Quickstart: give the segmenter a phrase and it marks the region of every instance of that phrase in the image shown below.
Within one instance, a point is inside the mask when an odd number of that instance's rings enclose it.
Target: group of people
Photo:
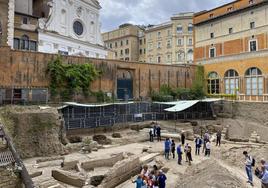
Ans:
[[[140,174],[135,181],[132,182],[135,183],[136,183],[136,188],[165,188],[166,186],[166,179],[167,179],[163,171],[158,169],[159,168],[155,165],[154,165],[152,170],[149,170],[148,166],[146,165],[144,165],[142,169]]]
[[[255,175],[261,180],[262,188],[268,188],[268,163],[264,160],[266,159],[261,159],[260,164],[260,166],[256,167],[255,171]],[[245,157],[245,168],[248,179],[247,183],[251,184],[253,187],[253,174],[252,170],[255,166],[255,159],[246,151],[244,151],[243,154]]]
[[[161,141],[161,129],[160,125],[154,122],[152,122],[153,128],[150,129],[149,134],[150,142],[153,142],[154,141],[154,137],[157,137],[157,141]]]

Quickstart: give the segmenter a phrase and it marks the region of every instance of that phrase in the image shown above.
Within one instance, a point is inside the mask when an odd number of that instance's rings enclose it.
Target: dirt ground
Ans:
[[[251,187],[246,183],[247,179],[243,164],[244,159],[242,152],[245,150],[249,151],[258,162],[262,158],[268,158],[268,145],[262,144],[227,142],[220,147],[216,147],[214,142],[212,145],[212,152],[210,157],[205,157],[202,152],[199,156],[195,156],[194,151],[192,152],[193,158],[193,162],[190,167],[185,161],[185,156],[183,156],[183,163],[181,166],[177,164],[177,158],[169,160],[164,159],[163,153],[164,141],[158,142],[148,142],[148,129],[144,129],[138,132],[138,131],[128,129],[126,130],[120,131],[122,138],[112,138],[112,133],[106,133],[105,135],[112,140],[112,144],[103,146],[102,149],[90,153],[74,152],[64,156],[66,160],[78,160],[80,164],[84,161],[103,158],[121,152],[137,156],[141,159],[142,158],[147,156],[151,153],[160,154],[153,158],[147,163],[150,167],[154,164],[161,165],[163,169],[167,170],[167,188],[246,188]],[[56,169],[61,169],[61,160],[51,160],[46,162],[36,163],[37,160],[43,158],[31,158],[24,161],[27,168],[31,174],[38,171],[42,171],[43,174],[34,178],[33,179],[38,187],[57,187],[73,187],[55,180],[51,176],[51,170]],[[179,132],[194,129],[188,124],[178,124],[174,127],[174,122],[160,122],[163,133],[174,135],[179,135]],[[89,178],[97,174],[104,174],[112,167],[99,167],[101,168],[96,168],[92,171],[85,172],[69,171],[75,174],[88,178]],[[117,186],[117,188],[133,188],[136,186],[131,181],[135,179],[135,175],[128,180]],[[260,188],[260,181],[254,176],[254,183],[256,188]],[[194,142],[190,140],[186,140],[192,147],[194,150]],[[84,188],[90,188],[95,186],[87,185]],[[175,139],[176,146],[180,141]],[[80,145],[75,146],[80,147]]]

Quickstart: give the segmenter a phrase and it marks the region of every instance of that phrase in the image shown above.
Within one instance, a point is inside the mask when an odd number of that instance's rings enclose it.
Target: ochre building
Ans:
[[[224,5],[208,11],[203,11],[194,15],[194,39],[195,43],[194,50],[194,59],[195,63],[204,65],[207,82],[207,90],[209,94],[236,94],[239,100],[256,101],[268,101],[268,1],[262,0],[238,0]]]

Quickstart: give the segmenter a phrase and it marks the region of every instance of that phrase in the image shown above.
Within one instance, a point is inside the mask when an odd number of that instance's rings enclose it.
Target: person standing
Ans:
[[[206,148],[205,155],[206,156],[210,157],[211,148],[211,144],[209,140],[208,140],[206,144]]]
[[[181,141],[183,147],[185,143],[185,135],[182,131],[181,136]]]
[[[183,154],[180,143],[177,147],[178,163],[179,165],[183,164],[181,163],[182,159],[182,154]]]
[[[219,130],[216,135],[216,146],[219,146],[220,148],[221,142],[221,131]]]
[[[251,184],[253,187],[253,179],[252,170],[253,162],[254,158],[253,160],[252,156],[249,155],[247,151],[244,151],[243,154],[245,157],[245,166],[246,172],[248,179],[248,181],[247,182]]]
[[[174,140],[172,140],[171,145],[171,151],[173,156],[173,160],[175,157],[175,144]]]
[[[188,144],[186,145],[188,145],[187,149],[186,154],[188,161],[189,165],[191,165],[191,161],[193,161],[192,158],[191,150],[192,150],[191,146]]]
[[[159,170],[158,183],[159,181],[159,188],[165,188],[166,186],[166,179],[167,179],[165,175],[162,170]]]
[[[156,131],[157,135],[157,140],[160,141],[161,141],[161,129],[160,125],[157,125]]]
[[[262,172],[261,183],[262,183],[262,187],[260,188],[268,188],[268,172],[266,168],[264,167],[266,166],[262,166],[261,168]]]
[[[136,188],[142,188],[146,185],[145,184],[142,178],[142,175],[138,175],[137,179],[134,181],[132,181],[132,183],[136,183]]]
[[[150,128],[149,134],[150,140],[150,142],[153,142],[154,138],[153,137],[153,130],[154,132],[153,128]]]
[[[195,141],[195,145],[196,147],[195,151],[195,155],[199,155],[200,153],[200,149],[202,145],[202,139],[198,136]]]
[[[154,122],[153,131],[154,137],[156,137],[156,132],[157,128],[155,123]]]
[[[164,144],[164,145],[165,159],[169,160],[169,156],[171,144],[169,138],[166,138],[166,140]]]

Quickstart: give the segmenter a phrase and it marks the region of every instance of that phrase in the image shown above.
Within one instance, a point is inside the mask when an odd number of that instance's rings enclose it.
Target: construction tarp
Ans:
[[[111,103],[95,104],[84,104],[73,102],[66,102],[64,103],[65,105],[63,106],[58,108],[58,109],[62,109],[68,106],[71,106],[84,107],[88,108],[93,107],[101,107],[115,105],[131,104],[135,103],[133,102],[117,103]]]
[[[165,111],[172,112],[178,112],[182,111],[191,107],[201,101],[197,100],[189,100],[187,101],[177,101],[175,105],[175,106],[165,109]]]
[[[180,112],[189,108],[193,106],[199,102],[216,102],[221,100],[223,99],[207,98],[208,99],[198,100],[188,100],[182,101],[166,102],[159,102],[159,104],[173,105],[175,105],[169,108],[165,109],[165,111],[172,112]]]

